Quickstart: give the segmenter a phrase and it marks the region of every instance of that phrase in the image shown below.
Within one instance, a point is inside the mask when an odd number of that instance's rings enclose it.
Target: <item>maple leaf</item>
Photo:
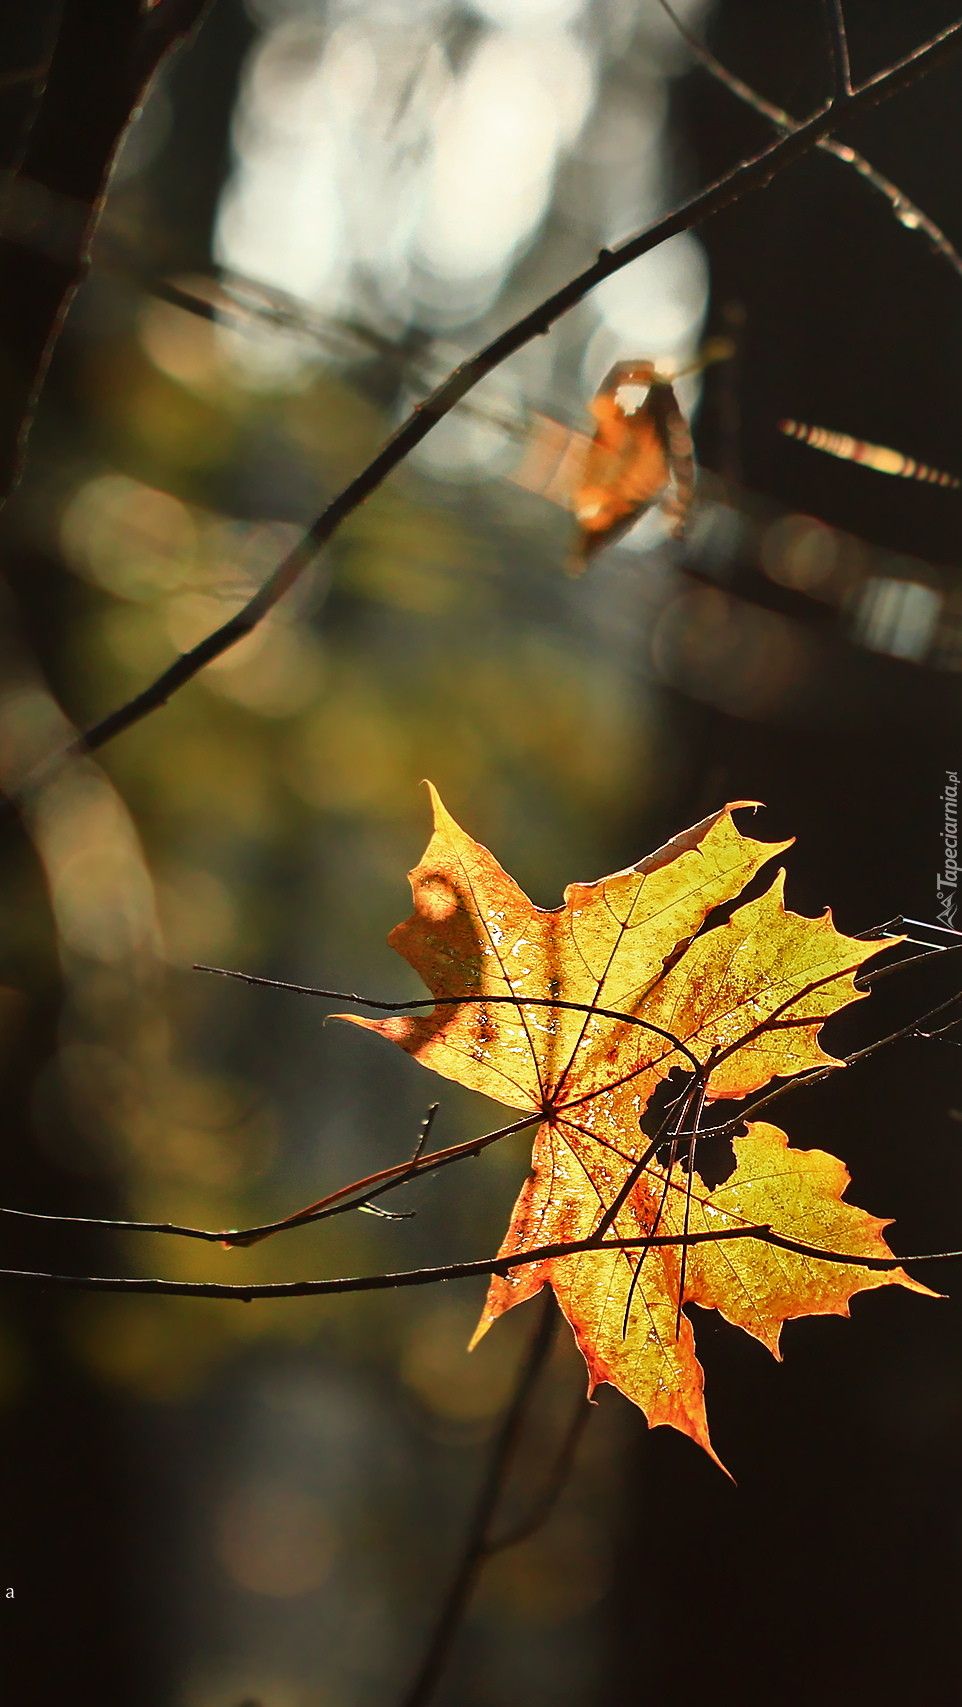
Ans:
[[[694,465],[691,437],[670,382],[648,361],[616,363],[590,403],[597,424],[594,437],[587,449],[581,480],[573,496],[573,508],[579,527],[578,540],[567,567],[578,574],[590,556],[615,541],[656,502],[660,503],[676,534],[681,531],[694,491]]]
[[[341,1016],[400,1045],[427,1067],[516,1109],[541,1115],[529,1176],[515,1206],[501,1256],[604,1236],[636,1244],[552,1257],[493,1278],[475,1342],[501,1313],[550,1284],[586,1358],[590,1387],[608,1381],[640,1406],[652,1426],[670,1424],[712,1452],[705,1416],[703,1382],[685,1302],[713,1308],[777,1353],[781,1323],[802,1314],[846,1313],[853,1293],[893,1283],[927,1293],[900,1269],[882,1271],[792,1252],[747,1237],[705,1241],[704,1236],[766,1225],[782,1237],[848,1256],[889,1256],[880,1221],[841,1200],[850,1178],[841,1162],[823,1151],[794,1151],[777,1127],[755,1122],[734,1143],[735,1171],[711,1190],[699,1173],[697,1125],[704,1103],[747,1096],[773,1080],[835,1063],[816,1040],[826,1017],[864,994],[853,983],[860,965],[887,945],[842,936],[826,915],[807,919],[784,909],[782,871],[766,892],[738,907],[727,920],[698,934],[713,910],[736,899],[764,864],[791,843],[763,843],[739,832],[726,807],[632,867],[593,883],[570,884],[558,910],[536,908],[487,850],[458,827],[431,788],[436,829],[411,879],[416,912],[387,939],[421,975],[437,1004],[431,1014],[375,1020]],[[652,1140],[640,1123],[658,1091],[675,1102]],[[657,1235],[677,1243],[644,1245]]]

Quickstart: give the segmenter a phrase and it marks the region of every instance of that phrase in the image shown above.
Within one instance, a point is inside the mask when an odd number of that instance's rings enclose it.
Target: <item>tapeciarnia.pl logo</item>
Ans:
[[[958,771],[951,770],[946,772],[946,780],[941,798],[944,806],[944,821],[942,836],[944,846],[943,861],[943,870],[936,879],[937,889],[938,920],[949,928],[954,928],[956,913],[956,894],[958,883]]]

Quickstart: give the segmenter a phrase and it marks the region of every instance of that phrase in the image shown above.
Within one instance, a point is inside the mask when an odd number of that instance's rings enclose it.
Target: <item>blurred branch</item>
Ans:
[[[568,1479],[581,1436],[592,1413],[592,1402],[582,1393],[575,1408],[556,1457],[539,1496],[526,1516],[500,1536],[487,1542],[485,1550],[486,1556],[507,1550],[529,1538],[546,1522]]]
[[[402,1707],[424,1707],[433,1694],[486,1557],[493,1551],[488,1535],[521,1435],[526,1413],[538,1379],[550,1351],[557,1322],[557,1312],[550,1288],[543,1299],[540,1316],[527,1354],[521,1366],[516,1385],[493,1446],[459,1562],[456,1567],[442,1610],[429,1640],[427,1650],[414,1682],[404,1696]]]
[[[346,349],[356,357],[358,349],[398,362],[409,359],[411,353],[404,341],[391,339],[362,321],[316,312],[304,301],[279,288],[222,266],[204,277],[204,290],[216,287],[216,293],[208,296],[142,266],[131,256],[111,246],[98,245],[94,263],[97,270],[134,285],[152,297],[209,322],[243,331],[253,322],[308,339],[330,352],[343,355]]]
[[[830,42],[833,76],[833,100],[842,99],[852,93],[849,54],[843,4],[843,0],[823,0]]]
[[[779,1234],[768,1224],[753,1224],[742,1227],[700,1232],[604,1239],[593,1237],[485,1259],[419,1269],[357,1277],[260,1283],[198,1282],[138,1277],[96,1277],[0,1268],[0,1285],[21,1285],[32,1290],[60,1290],[215,1298],[247,1303],[255,1299],[277,1299],[392,1290],[495,1275],[503,1277],[524,1266],[585,1253],[724,1242],[750,1239],[808,1258],[859,1267],[871,1271],[888,1272],[909,1263],[962,1260],[962,1249],[879,1257],[864,1256],[825,1248]]]
[[[962,277],[962,257],[937,224],[928,216],[893,182],[875,169],[860,152],[829,137],[823,137],[815,144],[820,150],[847,165],[888,201],[895,217],[906,229],[920,232],[927,237],[934,251],[942,256],[957,273]],[[769,101],[721,63],[702,40],[690,29],[668,0],[656,0],[705,69],[737,98],[787,134],[798,130],[799,122],[784,109]]]
[[[431,388],[439,378],[429,362],[419,363],[425,341],[402,337],[393,340],[363,321],[315,312],[301,298],[223,266],[203,277],[205,289],[217,286],[217,295],[206,295],[146,269],[114,250],[97,249],[96,268],[139,287],[145,294],[208,322],[244,333],[254,324],[309,340],[334,359],[345,363],[373,355],[403,372],[409,384]],[[523,441],[530,430],[530,422],[507,407],[478,406],[462,399],[458,406],[464,414],[499,428],[505,434]]]
[[[613,249],[601,249],[595,262],[453,371],[435,390],[419,403],[364,470],[337,495],[242,610],[182,656],[143,691],[90,729],[62,753],[61,759],[97,749],[162,706],[209,663],[251,632],[294,584],[346,518],[354,512],[454,406],[490,372],[534,338],[548,333],[556,320],[576,306],[596,286],[671,237],[687,231],[750,192],[764,187],[775,174],[799,159],[848,119],[857,117],[909,86],[962,48],[962,23],[960,19],[853,92],[817,110],[809,119],[777,138],[756,156],[744,159],[716,182],[646,230]]]
[[[19,476],[32,420],[47,368],[71,301],[88,268],[89,247],[97,226],[117,148],[165,53],[194,27],[211,0],[162,0],[146,14],[139,0],[65,0],[44,90],[20,164],[5,188],[0,234],[0,502],[7,496]]]
[[[47,61],[29,67],[9,70],[0,73],[0,92],[26,84],[37,84],[43,81],[47,73]]]

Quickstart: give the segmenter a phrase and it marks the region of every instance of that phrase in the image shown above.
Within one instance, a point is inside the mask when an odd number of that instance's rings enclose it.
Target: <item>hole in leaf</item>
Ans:
[[[685,1093],[691,1084],[691,1074],[677,1066],[658,1086],[641,1117],[641,1131],[650,1139],[656,1138],[662,1128],[666,1127],[664,1139],[655,1154],[659,1166],[668,1167],[674,1146],[675,1161],[686,1174],[689,1170],[692,1141],[690,1130],[673,1136],[667,1129],[673,1122],[683,1104]],[[741,1120],[738,1126],[727,1132],[698,1133],[695,1148],[695,1170],[709,1192],[726,1182],[735,1169],[736,1161],[732,1139],[747,1132],[747,1127]],[[718,1127],[739,1115],[739,1105],[731,1101],[720,1101],[706,1106],[702,1118],[705,1126]]]
[[[691,1081],[692,1074],[687,1070],[675,1065],[664,1079],[660,1081],[640,1118],[641,1131],[650,1140],[655,1139],[664,1127],[666,1140],[657,1153],[659,1161],[666,1160],[671,1141],[667,1134],[673,1117],[677,1116],[680,1100]],[[663,1159],[662,1150],[666,1153]]]
[[[746,1127],[742,1126],[726,1133],[710,1133],[704,1136],[699,1135],[695,1152],[695,1171],[710,1192],[724,1184],[735,1170],[736,1160],[732,1140],[734,1136],[744,1135]],[[682,1162],[683,1169],[688,1170],[689,1159],[687,1153]],[[723,1118],[731,1118],[726,1114]]]

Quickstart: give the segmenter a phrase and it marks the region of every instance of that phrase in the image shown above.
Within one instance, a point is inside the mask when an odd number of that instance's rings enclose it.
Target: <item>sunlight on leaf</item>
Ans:
[[[608,1381],[641,1406],[651,1425],[668,1424],[689,1435],[712,1455],[692,1328],[682,1308],[688,1300],[717,1310],[777,1354],[781,1323],[804,1314],[846,1314],[852,1294],[891,1283],[926,1292],[901,1270],[879,1271],[787,1252],[751,1239],[685,1244],[688,1236],[755,1226],[830,1251],[875,1258],[889,1254],[880,1231],[887,1224],[841,1201],[849,1177],[841,1161],[820,1151],[793,1151],[778,1128],[755,1122],[734,1144],[735,1169],[713,1190],[699,1174],[700,1115],[713,1100],[742,1098],[779,1078],[839,1065],[817,1042],[823,1020],[861,996],[853,981],[860,966],[885,946],[840,935],[828,914],[811,920],[785,910],[782,871],[767,890],[700,935],[713,910],[736,899],[765,863],[790,843],[762,843],[738,832],[728,808],[704,820],[631,868],[596,882],[568,886],[563,906],[550,912],[535,907],[487,851],[459,829],[432,788],[436,832],[411,879],[417,911],[388,938],[424,979],[439,1004],[429,1016],[350,1020],[393,1041],[429,1068],[516,1109],[542,1111],[531,1171],[519,1197],[501,1255],[602,1235],[634,1240],[674,1234],[677,1244],[592,1251],[546,1260],[493,1279],[475,1342],[498,1316],[550,1283],[586,1358],[590,1388]],[[640,1119],[671,1074],[669,1111],[651,1140]]]

